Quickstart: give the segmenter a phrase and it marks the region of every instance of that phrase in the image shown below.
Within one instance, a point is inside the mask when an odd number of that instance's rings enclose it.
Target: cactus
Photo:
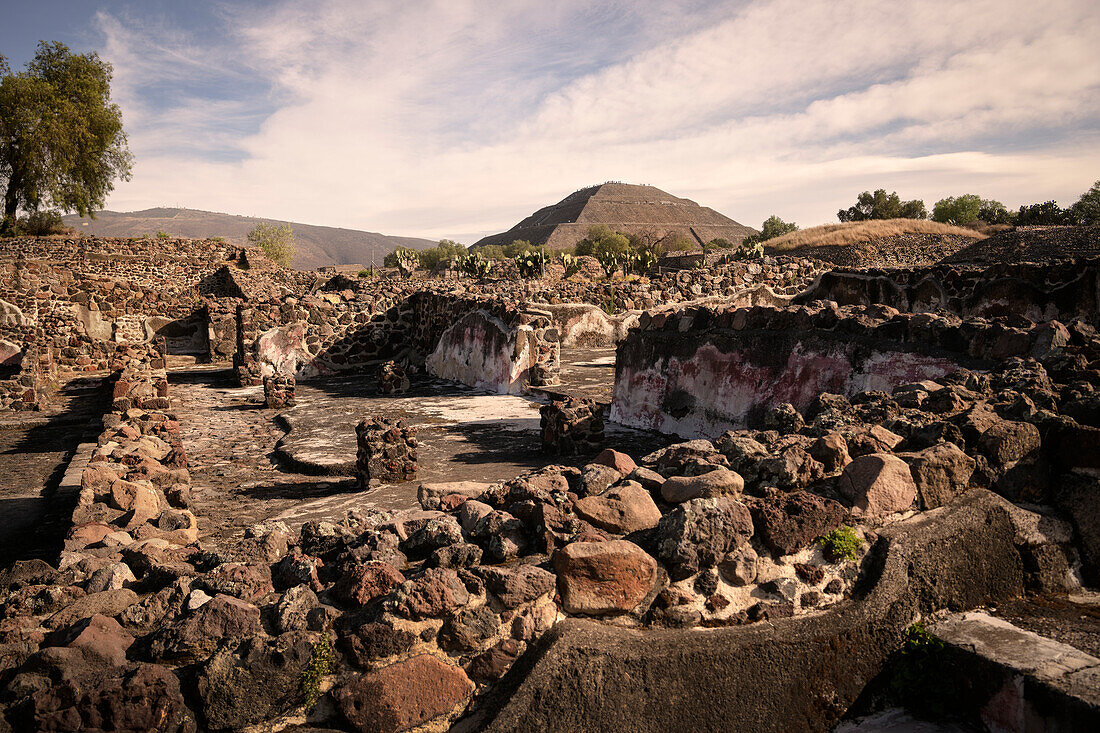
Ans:
[[[420,263],[419,254],[415,250],[403,248],[399,248],[395,252],[399,269],[404,276],[409,277]]]
[[[545,265],[549,260],[544,250],[529,250],[518,255],[513,259],[522,278],[533,278],[541,276],[543,273]]]
[[[462,272],[472,277],[480,279],[486,277],[491,269],[491,262],[476,252],[460,256],[457,260],[458,269]]]
[[[738,248],[734,256],[739,260],[756,259],[761,259],[764,255],[764,250],[763,243],[759,241],[750,243],[747,239]]]
[[[568,278],[580,272],[580,263],[578,259],[569,253],[563,253],[561,256],[561,262],[564,268],[564,278]]]

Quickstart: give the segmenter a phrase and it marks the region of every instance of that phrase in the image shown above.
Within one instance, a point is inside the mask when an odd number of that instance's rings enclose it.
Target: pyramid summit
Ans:
[[[564,248],[572,246],[585,237],[591,226],[601,224],[627,234],[648,234],[657,239],[670,235],[681,235],[701,244],[720,237],[738,243],[756,231],[714,210],[687,199],[674,196],[653,186],[609,182],[576,191],[555,204],[540,209],[505,232],[487,236],[473,246],[506,245],[515,240],[525,240],[537,245],[546,245],[551,248]]]

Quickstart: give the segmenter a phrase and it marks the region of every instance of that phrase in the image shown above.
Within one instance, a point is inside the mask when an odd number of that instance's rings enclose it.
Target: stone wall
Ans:
[[[823,273],[811,286],[795,298],[795,303],[808,303],[814,300],[831,300],[842,305],[886,304],[903,311],[922,312],[947,311],[964,318],[971,317],[1019,316],[1037,322],[1056,320],[1067,322],[1080,318],[1094,324],[1100,323],[1100,259],[1060,261],[1047,263],[1005,263],[983,268],[940,265],[928,268],[866,269],[840,269]]]
[[[859,307],[816,302],[813,306],[774,308],[690,307],[677,312],[644,314],[639,327],[618,347],[611,419],[626,425],[686,436],[715,436],[727,429],[759,424],[767,409],[788,402],[803,412],[820,392],[849,395],[868,390],[889,391],[900,385],[943,376],[960,367],[986,367],[1011,357],[1031,355],[1049,339],[1049,327],[1018,328],[994,321],[928,314],[902,314],[886,306]]]

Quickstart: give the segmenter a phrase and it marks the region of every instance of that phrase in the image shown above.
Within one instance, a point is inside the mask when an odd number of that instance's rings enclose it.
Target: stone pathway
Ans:
[[[61,388],[57,405],[48,412],[7,414],[0,422],[0,568],[18,560],[34,558],[55,562],[71,516],[73,496],[57,497],[56,491],[66,467],[81,442],[94,439],[100,431],[100,418],[108,396],[101,377],[82,377],[70,381]]]

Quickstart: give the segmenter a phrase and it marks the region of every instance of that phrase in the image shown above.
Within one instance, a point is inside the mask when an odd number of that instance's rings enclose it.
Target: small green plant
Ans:
[[[170,238],[170,235],[162,230],[158,230],[155,237],[159,240],[166,240]]]
[[[457,262],[459,271],[471,277],[482,279],[488,275],[492,267],[491,262],[479,253],[475,252],[464,255],[458,258]]]
[[[221,236],[214,236],[210,238],[210,240],[219,243],[223,243],[225,242],[225,238]]]
[[[334,654],[329,634],[325,632],[313,647],[310,659],[302,675],[300,690],[305,708],[310,711],[315,707],[322,693],[320,688],[323,678],[331,674],[334,661]]]
[[[851,527],[843,526],[831,531],[816,541],[822,549],[825,556],[830,562],[839,562],[845,560],[856,560],[862,545],[862,540]]]
[[[356,274],[360,278],[373,278],[374,276],[373,268],[369,269],[362,269]]]

